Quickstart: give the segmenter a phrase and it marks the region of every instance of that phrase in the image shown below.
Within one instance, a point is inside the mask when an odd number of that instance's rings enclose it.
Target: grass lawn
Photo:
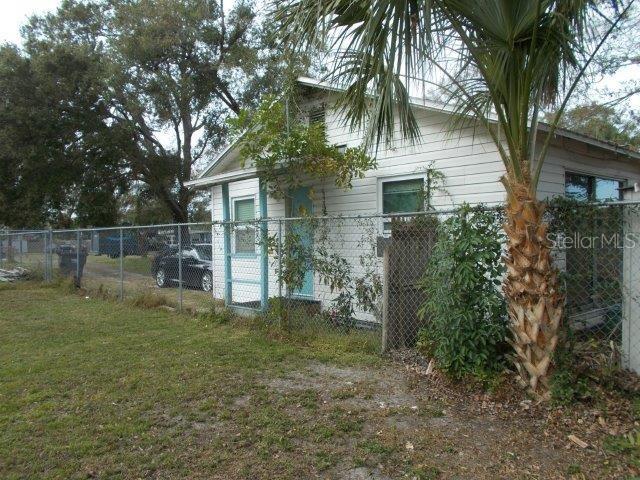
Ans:
[[[570,451],[548,439],[534,422],[529,432],[496,418],[465,418],[451,406],[433,398],[419,381],[382,359],[360,335],[317,335],[293,340],[277,338],[243,324],[220,325],[213,320],[183,316],[159,310],[134,309],[130,305],[84,298],[50,287],[27,285],[0,287],[0,479],[47,478],[138,478],[297,479],[304,478],[371,479],[408,478],[562,478],[576,468],[589,478],[602,478],[618,473],[616,463],[589,452]]]
[[[151,276],[151,267],[153,255],[152,253],[147,256],[128,255],[124,257],[123,262],[124,272],[135,273]],[[89,255],[87,258],[87,263],[89,266],[93,264],[112,268],[114,272],[119,272],[120,266],[120,258],[111,258],[106,255]]]

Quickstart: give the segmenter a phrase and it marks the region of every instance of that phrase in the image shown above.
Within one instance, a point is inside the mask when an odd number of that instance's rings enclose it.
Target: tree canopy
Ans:
[[[117,196],[128,188],[130,180],[123,175],[125,166],[123,161],[128,133],[125,125],[111,123],[108,106],[103,98],[103,89],[99,79],[102,65],[81,46],[59,46],[50,50],[49,55],[25,56],[14,47],[6,46],[0,48],[0,94],[4,100],[0,105],[0,222],[15,227],[31,227],[44,224],[69,225],[73,214],[79,224],[113,225],[118,219]]]
[[[195,194],[184,186],[194,171],[222,143],[227,131],[227,118],[256,103],[261,93],[271,90],[283,66],[281,51],[267,38],[268,27],[256,15],[252,2],[235,2],[231,8],[216,0],[64,0],[56,13],[32,18],[23,30],[24,50],[6,46],[1,57],[6,108],[0,134],[13,140],[0,148],[7,161],[2,173],[2,195],[7,197],[6,206],[34,196],[40,200],[31,204],[36,218],[24,219],[24,224],[58,223],[59,215],[85,225],[114,224],[117,200],[130,184],[140,184],[169,210],[174,221],[188,221],[188,207]],[[37,179],[48,165],[52,168],[44,189],[37,189]],[[2,223],[13,225],[20,222],[9,215],[0,219]],[[82,175],[69,167],[69,163],[80,170]]]
[[[578,105],[569,109],[561,119],[560,125],[567,129],[588,135],[599,140],[613,143],[636,151],[640,150],[640,127],[638,123],[638,117],[633,110],[620,109],[607,104],[593,102],[586,104]],[[552,113],[547,118],[552,118]]]

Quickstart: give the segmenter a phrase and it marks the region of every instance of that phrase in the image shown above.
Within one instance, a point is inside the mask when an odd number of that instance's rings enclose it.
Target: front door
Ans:
[[[304,221],[294,221],[290,222],[289,230],[300,237],[300,243],[304,250],[309,253],[305,274],[300,288],[296,288],[291,292],[294,296],[305,297],[313,297],[313,284],[314,276],[311,255],[313,251],[313,234],[312,227]],[[312,215],[313,204],[309,196],[309,187],[301,187],[290,192],[291,200],[291,208],[289,217],[304,217]]]

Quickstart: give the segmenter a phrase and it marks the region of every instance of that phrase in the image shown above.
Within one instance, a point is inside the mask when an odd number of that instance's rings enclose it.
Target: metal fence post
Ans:
[[[23,263],[23,236],[24,235],[20,234],[19,239],[19,261],[22,266]]]
[[[49,281],[53,281],[53,233],[51,227],[49,230],[49,238],[48,259],[48,264],[49,268],[48,271],[49,277]]]
[[[43,257],[43,281],[46,282],[47,280],[47,243],[46,232],[44,232],[43,235],[43,251],[42,249]]]
[[[77,234],[76,235],[77,239],[76,254],[76,287],[80,287],[81,286],[80,275],[81,270],[80,267],[80,260],[81,238],[81,234],[80,230],[77,230]]]
[[[3,251],[4,237],[6,234],[6,232],[2,234],[0,234],[0,268],[3,268]]]
[[[178,272],[179,294],[179,312],[182,312],[183,293],[182,268],[182,225],[178,225]]]
[[[282,303],[282,221],[280,218],[278,221],[278,245],[277,249],[278,255],[278,283],[279,299],[279,303]]]
[[[211,293],[212,299],[215,299],[215,283],[214,279],[215,265],[214,261],[215,255],[214,256],[215,246],[215,224],[212,223],[211,226]]]
[[[124,257],[123,240],[123,230],[124,229],[120,228],[120,239],[119,243],[120,255],[119,260],[120,258],[120,301],[124,301],[124,266],[123,261]]]

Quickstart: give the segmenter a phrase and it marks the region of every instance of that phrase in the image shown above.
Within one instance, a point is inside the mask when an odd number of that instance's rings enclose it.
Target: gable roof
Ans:
[[[612,142],[600,140],[590,136],[563,128],[557,127],[553,136],[569,139],[597,147],[610,152],[630,158],[640,160],[640,152],[636,152]],[[237,154],[236,148],[242,136],[229,143],[218,153],[212,161],[198,176],[195,180],[185,182],[185,186],[194,187],[208,185],[207,178],[211,176],[216,167],[222,164],[227,160],[232,160]],[[446,104],[424,98],[411,97],[410,102],[412,106],[434,112],[453,114],[453,108]],[[302,76],[297,78],[297,83],[308,88],[334,92],[343,92],[344,88],[333,85],[327,82],[309,77]],[[543,132],[547,132],[551,129],[548,123],[540,122],[538,128]],[[233,179],[239,179],[246,176],[237,173]],[[251,172],[253,177],[256,172]]]

